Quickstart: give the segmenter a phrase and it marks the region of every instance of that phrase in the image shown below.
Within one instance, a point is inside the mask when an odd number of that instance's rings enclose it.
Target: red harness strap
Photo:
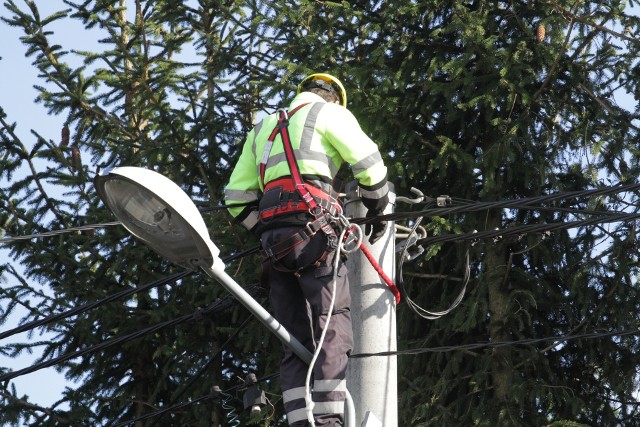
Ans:
[[[267,161],[275,138],[279,133],[282,139],[284,151],[291,174],[295,190],[300,196],[307,206],[307,209],[317,221],[324,213],[323,207],[319,205],[311,191],[310,186],[305,183],[298,167],[288,130],[289,118],[307,104],[307,103],[296,106],[289,114],[284,110],[280,110],[278,123],[270,135],[264,150],[260,166],[260,177],[264,188],[264,178]],[[322,231],[329,236],[336,234],[328,221],[321,221],[322,227]]]
[[[328,237],[327,249],[316,262],[316,264],[326,258],[331,251],[337,247],[338,239],[333,222],[329,215],[335,216],[341,212],[341,208],[337,200],[323,190],[305,183],[298,167],[288,130],[289,118],[307,104],[301,104],[289,113],[281,109],[278,123],[270,135],[262,155],[259,171],[261,181],[266,191],[281,185],[290,195],[297,194],[300,200],[292,201],[287,201],[281,206],[277,206],[275,210],[268,206],[260,215],[262,219],[270,218],[278,214],[303,210],[309,212],[314,218],[307,225],[283,241],[269,248],[263,248],[263,253],[276,262],[286,255],[296,246],[321,231]],[[278,134],[281,135],[284,151],[290,171],[291,176],[273,181],[264,186],[266,166],[273,143]]]
[[[267,200],[266,205],[260,207],[259,218],[262,220],[268,220],[278,215],[299,212],[310,212],[310,207],[301,198],[291,177],[284,177],[270,182],[266,185],[263,198]],[[342,209],[335,194],[331,194],[310,184],[307,188],[314,198],[317,204],[323,209],[333,215],[337,215]],[[270,196],[272,192],[276,193],[272,196]]]
[[[288,119],[291,117],[304,106],[308,105],[308,103],[304,103],[295,108],[288,113],[284,110],[280,110],[280,116],[278,120],[278,123],[271,133],[267,141],[262,157],[259,169],[259,173],[262,185],[265,187],[265,183],[264,181],[267,161],[274,141],[278,134],[282,134],[283,144],[285,141],[285,134],[288,143],[290,146],[290,142],[288,132]],[[288,156],[286,161],[289,161]],[[287,144],[285,142],[285,149]],[[291,164],[289,164],[289,165],[291,169]]]

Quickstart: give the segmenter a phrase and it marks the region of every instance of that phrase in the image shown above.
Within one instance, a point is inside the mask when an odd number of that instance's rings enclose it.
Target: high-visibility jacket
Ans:
[[[331,184],[342,163],[346,162],[351,165],[353,174],[359,183],[362,201],[369,210],[383,209],[387,202],[387,169],[384,164],[377,146],[362,130],[358,122],[351,112],[337,104],[328,103],[319,96],[310,92],[300,92],[292,102],[288,110],[292,110],[301,104],[306,104],[290,117],[288,130],[300,173],[307,182],[317,181]],[[253,229],[258,223],[257,203],[264,189],[265,184],[291,174],[284,151],[281,136],[277,136],[269,152],[265,153],[268,138],[278,122],[278,114],[273,114],[266,117],[252,129],[245,140],[242,152],[225,189],[225,204],[230,205],[229,212],[248,229]],[[267,163],[264,172],[264,185],[260,176],[260,166],[264,155]]]

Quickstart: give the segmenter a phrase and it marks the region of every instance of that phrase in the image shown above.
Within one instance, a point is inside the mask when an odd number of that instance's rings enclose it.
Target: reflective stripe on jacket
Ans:
[[[319,96],[310,92],[301,92],[292,102],[289,109],[293,109],[300,104],[309,103],[303,107],[290,119],[288,130],[300,173],[304,176],[322,177],[328,182],[332,181],[343,162],[350,163],[354,176],[360,183],[362,197],[372,199],[381,199],[387,195],[386,175],[387,171],[377,146],[362,130],[353,114],[340,105],[327,103]],[[278,114],[272,114],[259,123],[247,136],[241,155],[233,171],[229,182],[225,190],[225,202],[229,204],[256,202],[264,189],[260,181],[259,168],[268,138],[277,123]],[[266,160],[265,183],[291,174],[289,169],[280,136],[277,136]],[[257,223],[257,213],[250,208],[240,207],[230,207],[228,211],[250,229]]]

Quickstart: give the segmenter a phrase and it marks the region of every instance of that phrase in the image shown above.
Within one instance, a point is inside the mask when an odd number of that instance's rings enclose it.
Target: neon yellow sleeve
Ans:
[[[377,145],[363,132],[355,116],[347,109],[335,104],[329,104],[324,108],[327,110],[325,131],[330,142],[344,160],[352,166],[354,176],[362,186],[374,186],[386,180],[387,172]]]
[[[255,154],[252,149],[252,145],[254,129],[248,135],[246,140],[243,146],[243,150],[234,168],[229,181],[224,191],[225,199],[225,204],[229,205],[238,204],[246,204],[258,201],[261,194]],[[240,221],[250,230],[257,221],[257,212],[254,205],[246,206],[229,207],[228,210],[232,216]]]

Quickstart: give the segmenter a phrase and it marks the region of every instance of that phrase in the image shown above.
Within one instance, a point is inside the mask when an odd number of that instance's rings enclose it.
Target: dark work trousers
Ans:
[[[325,251],[327,239],[321,231],[310,239],[296,246],[286,257],[275,263],[268,260],[263,263],[263,276],[270,287],[270,298],[275,318],[313,354],[326,323],[329,306],[331,302],[336,251],[331,252],[327,258],[317,266],[312,263]],[[353,337],[350,310],[350,295],[346,268],[341,259],[339,263],[334,306],[322,348],[313,369],[310,386],[312,390],[313,410],[316,426],[331,427],[343,425],[344,405],[346,394],[346,372],[348,357],[353,348]],[[285,409],[290,426],[301,427],[308,425],[305,409],[305,383],[308,366],[285,345],[280,374]],[[283,240],[299,230],[299,226],[289,226],[265,231],[260,237],[263,248]],[[294,270],[312,264],[296,274],[282,269]]]

